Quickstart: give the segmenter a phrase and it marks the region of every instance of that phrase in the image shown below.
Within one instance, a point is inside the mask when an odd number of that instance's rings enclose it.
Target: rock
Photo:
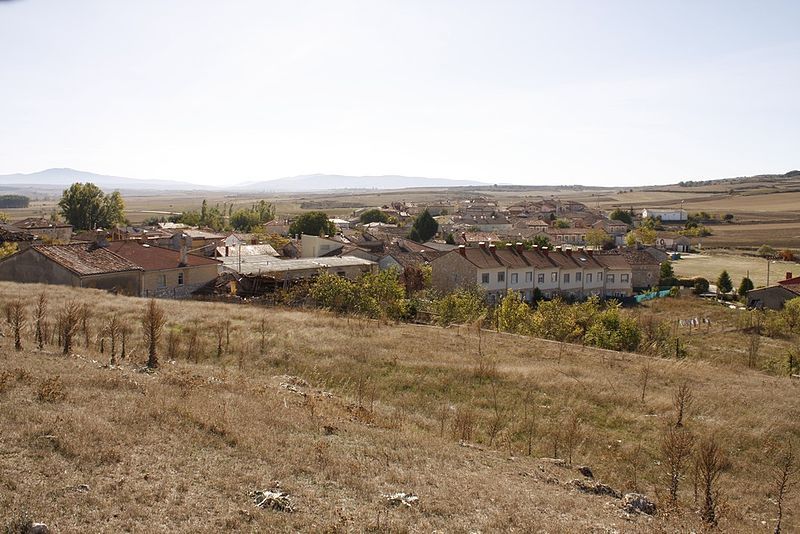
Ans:
[[[288,494],[277,489],[275,490],[258,490],[250,492],[249,496],[253,501],[255,505],[261,508],[292,513],[294,509]]]
[[[568,484],[585,493],[597,495],[608,495],[618,499],[622,497],[621,494],[609,486],[601,483],[589,482],[576,479],[569,482]]]
[[[28,529],[26,534],[49,534],[49,529],[46,524],[42,523],[32,523]]]
[[[398,492],[393,494],[383,495],[387,500],[387,504],[391,506],[398,506],[403,505],[409,508],[419,500],[418,496],[411,493]]]
[[[592,479],[594,478],[591,469],[587,466],[582,466],[578,467],[578,470],[584,477]]]
[[[656,505],[645,496],[637,493],[629,493],[624,495],[622,503],[622,506],[627,513],[641,513],[649,515],[654,515],[656,512]]]
[[[545,463],[547,463],[561,467],[562,467],[566,466],[566,462],[564,459],[556,458],[540,458],[539,461]]]

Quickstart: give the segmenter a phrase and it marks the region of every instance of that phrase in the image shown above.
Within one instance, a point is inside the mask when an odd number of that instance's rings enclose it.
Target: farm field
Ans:
[[[723,270],[727,270],[736,288],[743,277],[749,275],[755,286],[758,287],[767,285],[767,266],[769,262],[770,280],[771,285],[785,277],[786,272],[792,272],[795,276],[800,275],[800,264],[778,260],[768,260],[753,256],[747,256],[739,254],[715,253],[711,254],[682,254],[681,259],[671,262],[676,276],[689,278],[698,277],[707,278],[711,284],[715,284],[716,279]]]
[[[1,283],[0,304],[47,289],[52,315],[67,301],[91,304],[87,341],[79,330],[72,355],[64,357],[54,343],[35,351],[30,329],[24,330],[24,351],[13,351],[7,325],[0,341],[0,508],[6,525],[24,515],[60,531],[102,530],[285,531],[591,531],[648,532],[700,530],[690,479],[681,487],[679,509],[669,514],[625,516],[614,496],[582,494],[571,481],[582,477],[575,467],[589,465],[596,479],[624,493],[636,489],[662,504],[665,497],[665,475],[660,449],[664,429],[673,424],[672,398],[679,384],[688,383],[695,394],[685,425],[696,437],[715,436],[732,462],[721,478],[725,502],[719,525],[724,531],[759,532],[769,528],[776,516],[769,489],[773,453],[786,439],[799,437],[796,381],[746,368],[738,357],[712,358],[699,347],[682,360],[647,357],[461,327],[444,328],[379,322],[312,311],[217,303],[162,301],[170,317],[161,348],[161,368],[153,374],[136,372],[146,361],[139,318],[146,301],[88,290]],[[689,297],[650,304],[635,313],[652,313],[670,320],[691,312],[713,314],[718,345],[737,342],[728,331],[738,312]],[[108,340],[101,355],[98,334],[114,312],[130,329],[126,359],[109,369]],[[295,513],[256,509],[247,492],[277,486],[293,499]],[[382,495],[398,491],[416,493],[420,504],[388,508]],[[786,502],[785,532],[797,529],[798,494],[792,493]],[[539,458],[566,457],[564,467]],[[767,344],[765,354],[784,348]],[[220,325],[231,334],[225,341]]]

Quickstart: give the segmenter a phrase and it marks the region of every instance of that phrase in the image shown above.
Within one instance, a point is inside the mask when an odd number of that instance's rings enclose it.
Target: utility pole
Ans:
[[[767,271],[766,284],[767,288],[769,286],[770,270],[770,261],[768,257],[767,259]]]

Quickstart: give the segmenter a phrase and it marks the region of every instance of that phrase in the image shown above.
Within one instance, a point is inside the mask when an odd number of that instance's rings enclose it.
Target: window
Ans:
[[[533,278],[533,272],[526,272],[525,275],[525,282],[532,282]]]
[[[582,281],[582,274],[581,272],[577,272],[575,277],[575,281],[578,282]]]
[[[159,275],[158,278],[158,287],[166,287],[166,275]]]
[[[498,272],[497,275],[497,282],[499,282],[500,283],[505,281],[505,272]]]
[[[601,271],[597,273],[598,275],[597,277],[598,281],[602,281],[603,279],[603,272]]]
[[[555,283],[558,282],[558,273],[556,272],[552,272],[551,275],[551,282]]]
[[[563,283],[568,284],[570,281],[570,276],[568,273],[564,273],[563,276]]]
[[[185,273],[181,272],[179,273],[178,274],[178,280],[177,282],[179,286],[185,285],[184,284],[184,274]]]
[[[587,273],[586,276],[586,283],[591,284],[592,282],[592,273]]]
[[[511,284],[517,284],[518,282],[518,273],[512,273],[511,276]]]
[[[544,273],[539,273],[537,276],[537,283],[539,283],[543,284],[545,281],[545,277]]]
[[[606,278],[606,280],[609,284],[613,284],[615,281],[615,275],[613,274],[608,274]]]
[[[489,284],[489,277],[490,277],[489,273],[482,273],[481,278],[481,282],[484,284]]]
[[[629,275],[627,274],[621,274],[620,278],[620,282],[625,283],[629,281]]]

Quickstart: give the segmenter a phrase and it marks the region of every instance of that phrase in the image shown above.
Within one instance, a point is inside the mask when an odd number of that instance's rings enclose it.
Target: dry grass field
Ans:
[[[769,283],[773,284],[784,278],[787,272],[791,272],[795,276],[800,275],[800,263],[777,260],[769,260],[754,256],[716,251],[710,254],[682,254],[681,259],[671,262],[676,276],[689,278],[700,277],[707,278],[711,284],[715,284],[718,276],[723,270],[727,270],[736,288],[742,280],[748,274],[756,287],[765,286],[767,281],[767,270],[769,265]]]
[[[72,354],[64,357],[53,343],[35,350],[29,323],[23,333],[24,351],[14,352],[10,337],[0,338],[0,527],[25,517],[46,523],[57,532],[96,531],[218,531],[533,532],[683,532],[702,528],[696,511],[700,503],[688,468],[680,484],[678,509],[666,510],[666,474],[661,445],[665,430],[674,425],[673,395],[681,384],[689,384],[694,396],[684,426],[699,441],[713,435],[731,461],[721,478],[721,530],[768,532],[777,516],[771,486],[775,450],[800,436],[796,381],[746,369],[735,361],[705,360],[703,353],[679,361],[606,351],[463,327],[441,328],[404,324],[394,325],[319,312],[216,303],[163,301],[170,320],[161,345],[161,367],[154,373],[137,372],[146,361],[139,318],[147,301],[86,290],[1,283],[0,306],[19,296],[32,308],[37,292],[47,290],[51,321],[66,300],[90,304],[88,347],[80,330]],[[638,490],[660,504],[657,516],[625,515],[615,497],[581,493],[569,481],[582,478],[577,465],[590,465],[596,479],[621,492]],[[101,355],[98,335],[115,311],[131,329],[126,359],[109,368],[108,339]],[[247,493],[278,486],[292,497],[295,513],[256,508]],[[382,495],[398,491],[416,493],[420,501],[411,507],[388,507]],[[800,497],[792,492],[785,503],[784,532],[800,527],[795,513]],[[659,308],[667,303],[654,303],[654,313],[684,313]],[[573,467],[539,459],[556,456]],[[218,327],[229,321],[230,342]],[[697,306],[680,298],[675,306]]]

